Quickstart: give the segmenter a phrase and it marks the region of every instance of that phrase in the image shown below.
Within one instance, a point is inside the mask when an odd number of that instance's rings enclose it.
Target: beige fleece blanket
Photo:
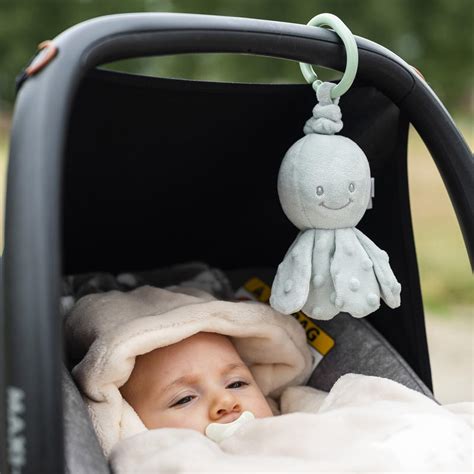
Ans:
[[[198,432],[185,429],[157,429],[133,436],[118,443],[113,450],[109,459],[114,472],[118,474],[143,473],[304,472],[473,472],[473,403],[467,403],[443,407],[421,394],[387,379],[350,374],[341,377],[328,394],[306,387],[289,387],[281,395],[281,408],[284,415],[251,421],[218,445]]]
[[[133,369],[137,356],[177,342],[200,332],[212,332],[229,336],[243,361],[248,366],[263,394],[271,398],[279,397],[285,388],[304,384],[309,378],[312,368],[312,356],[307,344],[305,331],[294,318],[277,312],[267,305],[255,302],[239,302],[219,301],[207,292],[183,286],[165,289],[143,286],[128,292],[113,291],[83,296],[72,308],[65,319],[65,330],[68,352],[71,359],[79,361],[71,372],[81,391],[101,446],[106,457],[117,442],[147,430],[135,411],[123,398],[119,389],[128,379]]]

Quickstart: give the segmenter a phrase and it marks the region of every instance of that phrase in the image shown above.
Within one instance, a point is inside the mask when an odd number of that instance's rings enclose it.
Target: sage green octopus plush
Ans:
[[[391,309],[399,306],[401,288],[390,266],[388,255],[355,227],[371,204],[373,185],[368,160],[359,146],[350,139],[335,134],[343,128],[341,111],[338,105],[339,99],[331,100],[331,90],[334,84],[324,82],[317,90],[318,103],[313,110],[313,116],[306,123],[304,130],[305,136],[292,145],[287,152],[281,164],[278,180],[278,191],[281,204],[286,216],[300,231],[278,268],[272,287],[271,306],[281,312],[288,314],[302,310],[313,319],[328,320],[340,312],[346,312],[356,317],[364,317],[379,308],[381,297]]]

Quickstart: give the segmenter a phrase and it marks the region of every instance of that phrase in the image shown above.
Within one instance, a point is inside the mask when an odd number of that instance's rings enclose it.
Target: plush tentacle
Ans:
[[[394,274],[389,263],[389,257],[387,253],[381,249],[358,229],[354,228],[355,234],[373,264],[373,269],[379,285],[380,286],[382,298],[389,307],[394,308],[400,306],[401,299],[400,301],[401,286]]]
[[[272,287],[272,291],[270,303],[273,308],[285,314],[290,314],[298,311],[302,308],[306,301],[308,296],[311,273],[311,265],[314,242],[314,229],[309,229],[300,232],[285,256],[278,268]]]
[[[310,285],[307,301],[303,308],[303,312],[315,319],[324,320],[328,320],[335,316],[339,311],[334,304],[334,297],[331,301],[331,295],[334,295],[335,290],[330,271],[331,261],[335,245],[334,229],[316,229],[314,249],[312,257],[312,269]]]
[[[372,263],[368,255],[360,243],[353,228],[335,229],[335,250],[333,260],[331,266],[331,273],[335,288],[335,304],[339,311],[349,312],[352,316],[360,318],[365,316],[376,310],[380,305],[380,292],[378,283],[372,268]]]

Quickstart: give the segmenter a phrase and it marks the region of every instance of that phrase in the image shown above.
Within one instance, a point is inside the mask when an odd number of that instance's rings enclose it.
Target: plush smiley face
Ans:
[[[308,134],[293,145],[287,152],[281,165],[278,180],[278,192],[283,210],[292,223],[302,230],[311,228],[330,229],[353,227],[358,223],[364,214],[369,202],[371,189],[370,169],[366,156],[357,144],[344,136]]]

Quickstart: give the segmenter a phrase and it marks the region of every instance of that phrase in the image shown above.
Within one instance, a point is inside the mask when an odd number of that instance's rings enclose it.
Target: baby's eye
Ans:
[[[352,181],[349,185],[349,190],[351,193],[355,191],[355,185]]]
[[[249,385],[247,382],[241,381],[237,381],[228,385],[226,388],[231,389],[235,389],[240,388],[244,386],[248,386]]]
[[[322,186],[317,186],[316,190],[316,194],[319,196],[321,196],[324,192],[324,190]]]
[[[184,405],[188,403],[194,399],[196,397],[189,395],[182,398],[170,406],[172,407],[180,405]]]

